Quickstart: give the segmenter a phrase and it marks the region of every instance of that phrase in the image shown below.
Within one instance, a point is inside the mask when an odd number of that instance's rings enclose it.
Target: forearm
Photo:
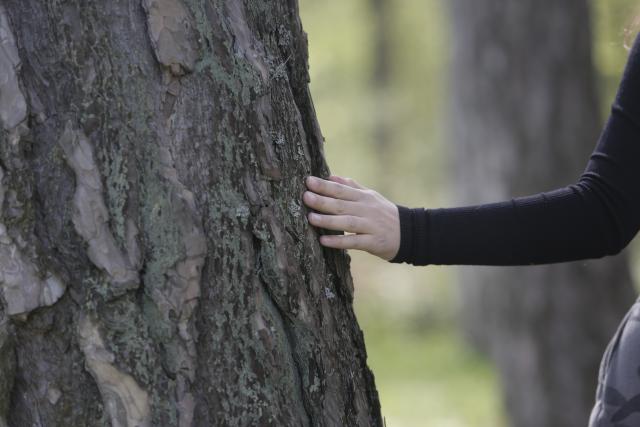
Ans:
[[[409,238],[401,237],[402,247],[394,262],[406,262],[416,265],[439,264],[480,265],[524,265],[560,262],[588,258],[597,258],[615,252],[616,246],[607,233],[598,226],[598,222],[587,212],[594,212],[597,207],[584,208],[589,203],[575,193],[579,190],[567,188],[558,191],[492,204],[455,208],[422,210],[401,208],[401,221],[407,221]],[[586,212],[575,218],[572,212]]]
[[[637,232],[640,224],[640,126],[616,106],[584,173],[576,184],[553,191],[491,204],[442,209],[408,209],[400,206],[401,248],[392,262],[408,262],[416,265],[439,264],[496,265],[523,265],[552,263],[602,257],[617,253],[624,248]]]

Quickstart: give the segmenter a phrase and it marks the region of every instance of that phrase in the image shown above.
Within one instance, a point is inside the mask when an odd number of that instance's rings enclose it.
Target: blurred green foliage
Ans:
[[[388,0],[389,58],[390,79],[386,88],[376,87],[373,76],[376,25],[371,0],[300,0],[303,24],[309,36],[311,90],[325,139],[325,154],[333,174],[351,177],[381,192],[396,203],[411,206],[450,206],[445,166],[449,90],[450,31],[445,0]],[[446,427],[500,427],[506,425],[496,377],[488,361],[465,344],[456,326],[455,268],[439,267],[417,268],[389,264],[371,256],[353,251],[351,255],[356,292],[356,309],[366,340],[370,366],[375,374],[384,416],[389,427],[431,426]],[[626,58],[625,33],[640,5],[636,0],[592,0],[593,58],[598,73],[604,121],[609,110]],[[382,150],[374,143],[376,128],[380,122],[386,123],[392,136]]]

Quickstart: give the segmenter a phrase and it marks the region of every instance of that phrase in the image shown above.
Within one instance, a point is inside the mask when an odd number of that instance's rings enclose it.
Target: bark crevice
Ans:
[[[305,398],[304,388],[304,384],[302,380],[304,373],[298,360],[294,345],[293,329],[288,325],[289,320],[283,311],[278,305],[271,294],[268,286],[263,279],[259,277],[261,287],[263,294],[267,297],[268,305],[275,316],[284,333],[285,348],[282,350],[287,354],[288,364],[292,367],[292,371],[295,384],[296,395],[294,400],[298,409],[298,413],[305,417],[301,420],[301,425],[306,426],[314,425],[311,413],[308,408],[308,404]],[[259,261],[259,252],[260,248],[259,239],[253,239],[257,241],[256,250],[257,258]]]

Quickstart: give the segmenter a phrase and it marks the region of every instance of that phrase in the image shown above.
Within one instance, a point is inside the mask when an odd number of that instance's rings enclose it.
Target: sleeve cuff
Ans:
[[[428,242],[428,229],[429,223],[428,210],[421,208],[411,209],[397,204],[399,215],[401,237],[400,240],[400,247],[394,258],[388,261],[392,263],[406,263],[416,265],[429,265]]]

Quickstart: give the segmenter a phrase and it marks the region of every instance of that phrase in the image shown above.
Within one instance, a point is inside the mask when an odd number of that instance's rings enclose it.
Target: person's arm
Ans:
[[[359,234],[343,236],[321,236],[321,244],[331,247],[363,249],[392,262],[406,262],[416,265],[439,264],[518,265],[551,263],[601,257],[618,253],[631,241],[640,228],[640,40],[636,39],[610,116],[585,171],[577,183],[557,190],[497,203],[444,209],[411,209],[393,205],[381,196],[343,178],[331,177],[329,181],[316,179],[307,181],[310,192],[305,193],[304,200],[307,205],[329,215],[310,216],[310,223],[320,227],[354,232]]]

